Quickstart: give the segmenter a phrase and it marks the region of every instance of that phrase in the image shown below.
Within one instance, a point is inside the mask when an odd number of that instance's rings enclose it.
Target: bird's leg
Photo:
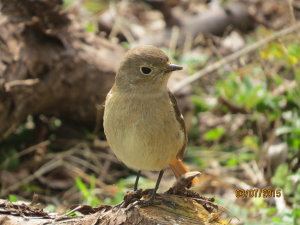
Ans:
[[[141,170],[139,171],[138,172],[135,183],[133,187],[132,191],[136,191],[137,189],[138,184],[140,175],[141,174]]]
[[[129,192],[133,192],[137,190],[137,186],[138,186],[139,179],[141,172],[141,170],[139,171],[138,172],[135,183],[131,191],[127,191],[127,194]],[[122,200],[122,201],[114,206],[113,205],[113,209],[120,206],[124,203],[124,200]]]
[[[154,202],[155,196],[159,186],[161,180],[164,172],[164,170],[161,170],[159,173],[158,179],[157,180],[156,185],[152,193],[151,197],[147,200],[146,201],[144,200],[139,200],[133,204],[128,208],[128,210],[132,209],[134,206],[139,205],[141,206],[139,207],[144,207],[152,205],[161,204],[162,201],[160,201]]]

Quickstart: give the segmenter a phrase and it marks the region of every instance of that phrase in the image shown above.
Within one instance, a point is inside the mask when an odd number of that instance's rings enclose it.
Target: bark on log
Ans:
[[[43,210],[29,204],[21,203],[11,203],[0,199],[0,224],[5,225],[9,225],[22,224],[27,225],[44,224],[59,224],[88,225],[92,224],[97,225],[135,225],[139,224],[152,225],[162,224],[160,225],[177,224],[188,225],[193,224],[198,225],[215,224],[228,224],[219,219],[218,213],[215,212],[216,206],[212,203],[208,203],[206,202],[215,200],[204,198],[193,191],[185,190],[184,192],[173,194],[174,189],[171,188],[168,192],[157,195],[157,200],[161,199],[163,204],[140,208],[137,206],[130,210],[118,207],[113,210],[111,206],[104,205],[92,208],[92,207],[86,205],[78,206],[73,206],[74,210],[84,214],[84,216],[71,217],[65,215],[61,216],[45,213]],[[143,199],[147,199],[153,190],[148,189],[144,191],[140,189],[133,195],[136,197],[143,197]],[[195,198],[204,200],[203,202],[199,200],[195,200]]]
[[[180,176],[170,189],[164,193],[156,195],[155,201],[160,201],[160,204],[155,205],[142,208],[132,205],[137,200],[146,200],[151,196],[153,189],[130,191],[125,195],[123,203],[114,208],[109,205],[104,205],[93,207],[86,205],[75,205],[70,207],[71,211],[63,215],[49,214],[43,211],[43,209],[35,205],[38,201],[38,195],[35,194],[31,203],[27,203],[21,202],[13,203],[4,200],[0,200],[0,225],[28,224],[32,225],[39,224],[48,224],[101,225],[136,225],[140,224],[151,225],[162,224],[160,225],[175,224],[189,225],[192,224],[198,225],[215,224],[229,224],[219,219],[218,205],[214,203],[214,198],[207,198],[200,195],[194,191],[186,188],[194,178],[200,174],[199,172],[190,172]],[[70,217],[69,215],[75,212],[79,212],[85,216]]]

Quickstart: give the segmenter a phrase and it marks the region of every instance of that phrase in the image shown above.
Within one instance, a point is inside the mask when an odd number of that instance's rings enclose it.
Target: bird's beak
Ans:
[[[173,64],[169,64],[169,65],[165,72],[167,73],[178,70],[182,70],[183,68],[184,67]]]

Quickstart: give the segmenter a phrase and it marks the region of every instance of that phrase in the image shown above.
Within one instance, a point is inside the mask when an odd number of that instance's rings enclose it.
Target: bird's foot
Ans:
[[[138,200],[142,197],[142,189],[136,190],[133,189],[129,191],[126,191],[126,193],[124,197],[124,200],[123,200],[119,203],[114,206],[113,206],[112,210],[115,210],[117,208],[125,208],[130,204]]]
[[[132,204],[128,209],[125,210],[128,211],[135,207],[137,205],[141,206],[140,207],[140,208],[145,207],[152,205],[158,205],[162,204],[162,200],[154,201],[155,198],[151,198],[150,196],[149,200],[139,200],[135,199],[138,200]]]
[[[115,209],[115,208],[122,207],[122,205],[123,205],[125,201],[123,199],[121,202],[117,204],[112,207],[112,211],[116,210]]]

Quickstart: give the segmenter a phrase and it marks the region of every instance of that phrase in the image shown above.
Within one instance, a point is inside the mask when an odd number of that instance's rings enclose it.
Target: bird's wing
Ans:
[[[181,126],[181,128],[184,133],[185,138],[184,143],[182,147],[178,153],[177,155],[177,159],[182,160],[183,158],[183,156],[186,150],[187,142],[187,135],[185,123],[183,117],[180,112],[178,106],[177,101],[175,97],[171,91],[169,89],[168,91],[169,97],[172,103],[174,109],[175,115],[177,120]]]

